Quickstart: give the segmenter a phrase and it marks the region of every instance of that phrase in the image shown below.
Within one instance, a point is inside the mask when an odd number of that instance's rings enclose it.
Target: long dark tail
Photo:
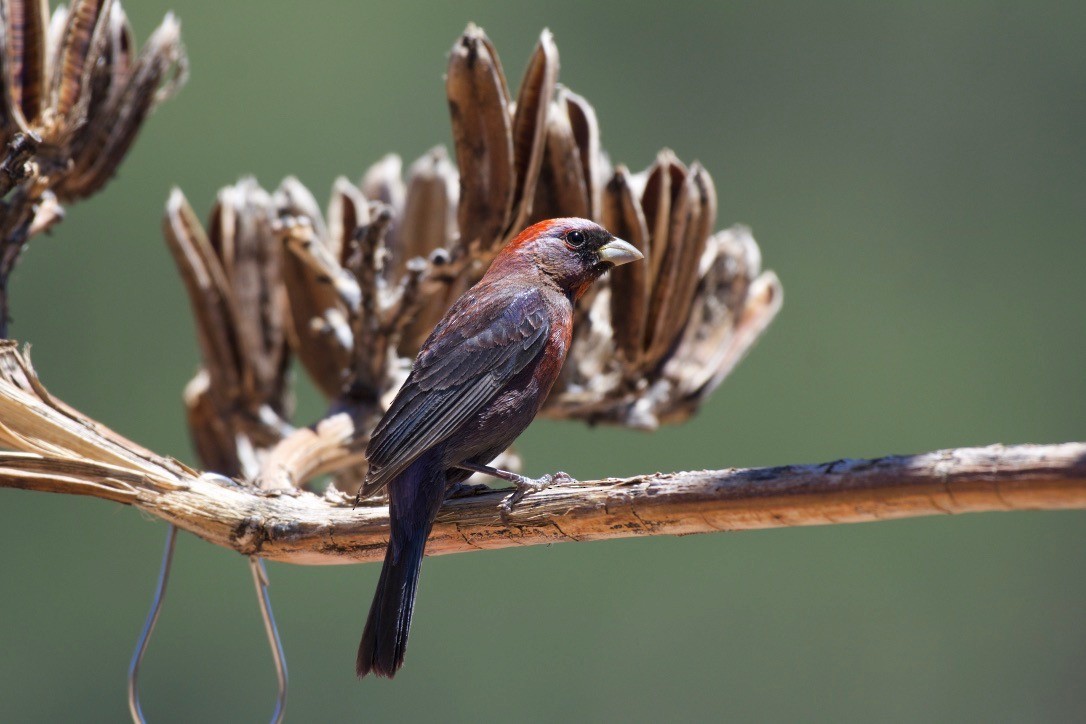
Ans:
[[[370,674],[392,678],[403,663],[411,622],[419,575],[427,538],[444,496],[445,484],[444,470],[425,459],[419,459],[389,485],[390,503],[390,539],[380,577],[367,619],[356,659],[356,673],[360,678]]]

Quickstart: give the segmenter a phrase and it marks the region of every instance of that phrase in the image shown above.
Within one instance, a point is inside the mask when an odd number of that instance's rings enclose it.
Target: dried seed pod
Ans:
[[[405,191],[402,176],[402,160],[398,154],[389,153],[371,166],[365,173],[360,183],[360,188],[365,196],[372,201],[378,201],[397,211],[402,210]]]
[[[221,191],[211,216],[209,239],[229,282],[232,317],[245,398],[268,403],[281,414],[280,399],[285,376],[283,369],[287,356],[285,333],[285,298],[282,284],[281,247],[272,232],[272,206],[270,196],[250,178]]]
[[[47,42],[45,58],[43,85],[46,95],[48,95],[58,59],[58,55],[61,41],[67,24],[68,12],[68,7],[62,4],[55,8],[47,26]],[[49,102],[46,98],[44,102]]]
[[[327,227],[312,208],[309,192],[292,179],[275,194],[280,216],[277,229],[287,249],[283,272],[291,316],[290,343],[323,393],[349,406],[364,402],[369,410],[388,389],[391,379],[400,379],[399,366],[394,350],[420,299],[421,282],[428,266],[418,258],[406,261],[402,274],[396,275],[389,270],[390,251],[388,233],[395,218],[391,208],[379,202],[367,204],[362,192],[341,177],[334,185]],[[422,187],[413,184],[412,194],[421,194],[418,201],[407,201],[423,217],[429,212]],[[432,154],[428,168],[440,169],[443,162],[440,154]],[[314,223],[330,230],[323,236],[316,234]],[[446,169],[438,175],[447,179],[451,169]],[[430,175],[419,171],[412,178]]]
[[[314,233],[311,223],[305,218],[280,218],[279,232],[285,247],[283,271],[292,324],[287,328],[292,347],[316,385],[326,396],[334,397],[340,394],[347,379],[353,345],[353,337],[348,318],[350,306],[346,300],[353,299],[356,309],[360,298],[357,282],[343,270],[339,261]]]
[[[408,268],[413,260],[427,260],[438,250],[449,250],[458,239],[456,229],[457,198],[459,187],[456,171],[448,161],[444,149],[439,147],[413,164],[410,174],[408,193],[399,235],[400,245],[391,249],[393,257],[388,276],[390,280],[401,279],[410,288],[419,282],[428,265],[415,263],[413,270]],[[400,352],[408,357],[413,356],[447,308],[445,296],[439,293],[431,294],[424,300],[416,289],[411,304],[419,307],[417,313],[408,318],[406,309],[398,313],[404,326],[398,345]],[[404,280],[407,273],[414,278],[410,281]]]
[[[712,235],[717,216],[717,196],[715,186],[711,177],[696,160],[690,167],[689,175],[696,192],[696,209],[687,225],[684,243],[687,252],[681,257],[678,273],[679,282],[677,299],[668,309],[671,321],[677,329],[683,327],[686,323],[699,276],[699,265],[703,259],[708,240]]]
[[[455,170],[450,164],[444,147],[438,146],[413,163],[409,169],[407,190],[402,215],[399,223],[398,244],[390,246],[391,259],[388,268],[389,278],[397,278],[402,275],[409,260],[416,257],[427,258],[435,249],[448,247],[456,236],[455,225],[455,211],[458,189],[458,180]]]
[[[746,228],[736,227],[710,237],[699,263],[696,290],[679,337],[664,359],[648,371],[619,357],[622,374],[617,377],[593,358],[608,360],[610,347],[596,339],[576,339],[571,353],[573,373],[563,380],[548,401],[543,414],[553,417],[579,419],[649,429],[688,418],[749,350],[780,309],[783,296],[780,284],[773,272],[760,273],[760,250]],[[602,335],[607,325],[597,318],[596,304],[588,316],[593,320],[590,335]],[[617,311],[612,311],[612,324],[621,318]]]
[[[284,306],[279,244],[270,229],[272,209],[269,195],[250,178],[220,192],[211,220],[212,234],[204,233],[183,195],[176,189],[168,202],[164,225],[167,239],[183,277],[197,321],[197,328],[207,380],[206,400],[238,435],[244,435],[255,447],[273,442],[284,433],[291,403],[287,383],[288,354],[284,326]]]
[[[385,231],[389,245],[393,247],[398,246],[399,235],[398,220],[402,217],[406,194],[402,171],[403,163],[401,157],[396,154],[388,154],[369,169],[363,177],[360,187],[367,199],[372,202],[379,202],[391,210],[392,220]]]
[[[513,236],[525,227],[531,215],[536,186],[542,165],[546,142],[548,113],[555,93],[559,63],[558,52],[549,30],[544,30],[530,60],[518,94],[512,129],[515,186],[514,186],[512,223],[507,230],[507,236]]]
[[[659,269],[668,243],[673,199],[687,170],[669,149],[660,150],[654,163],[648,170],[641,201],[650,235],[652,249],[650,276],[654,284],[659,275]]]
[[[302,216],[308,219],[318,237],[322,239],[327,238],[328,233],[319,203],[314,196],[304,184],[294,176],[289,176],[282,180],[274,195],[274,203],[280,215]]]
[[[598,122],[594,109],[586,99],[559,85],[558,93],[565,106],[578,149],[588,196],[588,207],[587,218],[599,221],[602,215],[602,199],[603,189],[608,180],[605,159],[601,151]]]
[[[0,141],[6,147],[15,133],[25,130],[25,124],[21,124],[21,112],[17,112],[18,104],[14,102],[11,89],[12,84],[8,79],[11,74],[11,63],[9,47],[10,41],[6,30],[7,22],[7,13],[5,4],[0,3]]]
[[[664,369],[666,378],[675,380],[678,392],[675,410],[664,418],[689,415],[727,376],[778,312],[783,300],[783,292],[779,281],[773,272],[760,272],[760,252],[748,228],[737,226],[711,236],[702,260],[701,282],[692,306],[690,317],[675,354]]]
[[[113,103],[123,91],[125,79],[131,74],[136,45],[132,28],[119,0],[115,0],[112,11],[109,16],[109,24],[103,66],[108,69],[110,93],[106,102]],[[176,21],[169,12],[166,17],[176,26]]]
[[[585,168],[569,117],[569,113],[565,97],[560,95],[551,105],[551,109],[548,113],[544,155],[529,223],[560,216],[587,218],[590,214],[588,185],[584,175]]]
[[[696,162],[688,171],[673,200],[668,231],[668,244],[663,250],[649,303],[644,362],[650,368],[664,358],[676,337],[681,331],[695,291],[698,266],[716,215],[716,195],[711,180]]]
[[[230,334],[232,327],[228,281],[221,267],[215,260],[215,252],[197,217],[180,189],[174,188],[169,198],[163,223],[163,232],[189,294],[190,302],[196,322],[198,340],[205,366],[212,378],[210,384],[230,397],[240,396],[241,385],[239,351]]]
[[[258,471],[260,456],[290,433],[291,398],[288,383],[289,353],[286,343],[284,298],[279,241],[271,231],[273,209],[270,196],[250,178],[220,191],[209,221],[210,233],[205,235],[178,190],[168,204],[166,220],[167,238],[180,266],[198,322],[197,331],[204,351],[202,368],[186,387],[184,396],[191,437],[205,467],[230,476],[251,477]]]
[[[129,71],[133,46],[126,16],[119,0],[115,0],[111,11],[105,20],[108,24],[103,40],[101,58],[91,70],[84,123],[88,128],[99,122],[112,110],[112,105],[123,91]],[[101,134],[83,132],[75,135],[70,145],[77,166],[81,164],[79,157],[92,140],[96,141],[95,150],[96,156],[103,139],[93,137]]]
[[[368,203],[361,190],[346,178],[341,176],[334,181],[332,194],[327,213],[327,224],[328,230],[324,245],[341,266],[346,262],[346,251],[350,239],[359,227],[369,222],[369,210]]]
[[[113,0],[75,0],[68,14],[51,80],[50,107],[52,118],[47,119],[46,134],[49,139],[58,139],[63,134],[72,132],[74,123],[80,117],[89,98],[89,81],[93,70],[101,55],[107,33],[108,23],[107,19]]]
[[[127,153],[147,117],[159,103],[168,98],[184,83],[187,65],[180,41],[180,27],[173,15],[169,14],[155,31],[128,70],[130,74],[124,82],[115,72],[106,76],[111,80],[100,108],[94,108],[83,130],[73,141],[74,162],[71,171],[62,177],[57,187],[58,194],[65,199],[83,198],[97,192],[108,182]],[[126,52],[123,30],[116,30],[115,58],[120,60]],[[112,15],[118,15],[119,5]]]
[[[641,205],[630,184],[629,173],[625,166],[620,165],[604,191],[602,202],[602,224],[611,232],[635,246],[645,257],[645,262],[620,266],[610,271],[611,303],[611,316],[615,347],[631,371],[638,368],[644,338],[648,304],[650,255],[648,229]]]
[[[228,419],[222,416],[213,401],[209,376],[206,369],[201,368],[185,387],[182,395],[190,439],[203,468],[232,477],[247,477],[245,471],[256,466],[255,455],[243,453],[252,451],[248,446],[239,446]]]
[[[14,110],[21,115],[23,126],[35,123],[41,114],[45,92],[46,35],[49,16],[47,0],[10,0],[5,3],[6,62],[10,70],[9,76],[5,77],[3,82],[10,85],[11,102]]]
[[[477,245],[489,250],[500,240],[510,221],[514,196],[515,181],[512,126],[509,108],[510,98],[503,71],[496,52],[484,32],[470,23],[450,52],[446,80],[446,88],[456,156],[461,182],[457,215],[461,244],[465,249]]]

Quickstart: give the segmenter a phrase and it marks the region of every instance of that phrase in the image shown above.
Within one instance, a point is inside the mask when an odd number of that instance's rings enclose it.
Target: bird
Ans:
[[[603,273],[615,266],[644,259],[640,251],[592,221],[575,217],[540,221],[522,231],[496,255],[483,277],[454,303],[423,344],[409,374],[372,433],[365,451],[368,467],[357,501],[388,488],[390,532],[384,562],[357,654],[356,673],[360,679],[369,674],[392,678],[403,664],[426,540],[447,491],[477,471],[512,482],[517,490],[502,503],[506,510],[523,496],[569,476],[562,473],[532,479],[487,465],[514,441],[538,413],[560,373],[571,345],[575,303]]]

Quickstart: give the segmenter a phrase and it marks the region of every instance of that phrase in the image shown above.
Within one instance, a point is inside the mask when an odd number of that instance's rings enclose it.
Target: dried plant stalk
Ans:
[[[842,460],[820,465],[650,475],[562,485],[527,497],[504,519],[497,507],[505,492],[497,491],[451,499],[439,514],[426,550],[431,555],[570,541],[861,522],[970,512],[1051,509],[1086,509],[1086,442],[1057,445],[990,446],[867,460]],[[348,497],[337,493],[273,495],[214,476],[205,476],[173,460],[156,456],[88,419],[49,396],[13,342],[0,346],[0,439],[22,452],[0,454],[0,487],[88,495],[135,506],[214,543],[248,555],[297,564],[353,563],[380,560],[387,543],[387,506],[372,502],[353,508]]]

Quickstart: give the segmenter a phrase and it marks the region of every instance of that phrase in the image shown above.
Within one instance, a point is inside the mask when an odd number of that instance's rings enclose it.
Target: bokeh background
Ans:
[[[447,50],[470,19],[489,32],[515,85],[541,28],[553,29],[562,55],[561,80],[594,103],[611,157],[640,169],[665,144],[713,172],[721,200],[720,225],[748,222],[786,289],[784,310],[768,334],[693,422],[650,434],[539,421],[519,445],[533,474],[561,468],[583,479],[651,471],[796,463],[1000,442],[1054,442],[1086,439],[1086,212],[1086,4],[966,2],[697,3],[463,2],[423,6],[409,3],[140,0],[127,6],[141,40],[170,8],[180,15],[192,62],[191,84],[151,120],[116,181],[30,249],[14,280],[15,335],[33,343],[34,361],[53,393],[155,450],[192,460],[178,395],[198,359],[186,299],[159,232],[160,210],[173,183],[205,214],[217,188],[249,172],[270,188],[292,173],[323,197],[337,173],[355,177],[387,150],[411,159],[450,139],[442,78]],[[1000,514],[507,550],[431,559],[425,569],[407,665],[395,682],[353,679],[354,650],[379,567],[270,565],[272,594],[290,664],[289,720],[300,721],[462,720],[1073,721],[1086,713],[1086,513]],[[0,721],[123,721],[125,667],[150,598],[165,528],[131,509],[87,499],[0,490]],[[244,559],[183,534],[165,610],[143,670],[145,712],[157,722],[263,721],[272,709],[273,675]],[[307,387],[299,418],[316,416],[321,404]]]

